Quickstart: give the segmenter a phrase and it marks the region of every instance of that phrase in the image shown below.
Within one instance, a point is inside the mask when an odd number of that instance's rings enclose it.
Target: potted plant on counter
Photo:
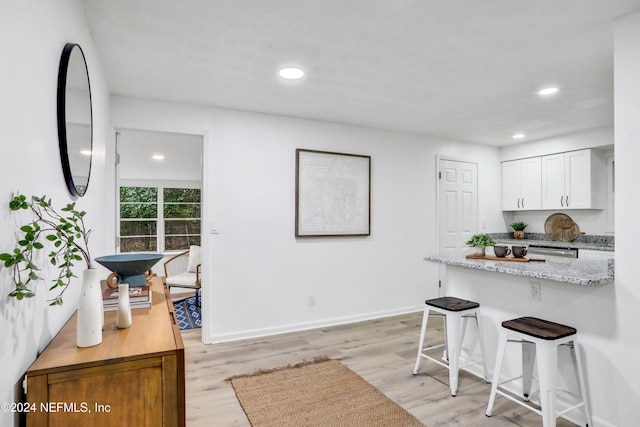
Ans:
[[[529,225],[523,222],[519,221],[511,224],[510,225],[514,231],[513,235],[515,239],[524,239],[524,230]]]
[[[474,247],[476,255],[480,256],[484,256],[486,247],[491,246],[495,246],[496,242],[486,233],[481,233],[472,236],[470,240],[466,242],[466,246]]]

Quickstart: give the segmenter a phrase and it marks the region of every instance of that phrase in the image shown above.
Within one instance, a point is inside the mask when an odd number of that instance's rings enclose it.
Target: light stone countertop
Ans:
[[[435,262],[450,265],[514,275],[580,285],[589,286],[614,283],[614,259],[604,260],[582,259],[534,255],[535,258],[545,258],[546,262],[515,262],[492,260],[479,260],[467,259],[465,254],[449,254],[445,255],[426,256],[425,261]]]

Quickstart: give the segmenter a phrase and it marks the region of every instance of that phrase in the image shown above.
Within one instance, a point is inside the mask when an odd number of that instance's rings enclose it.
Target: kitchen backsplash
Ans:
[[[581,243],[586,243],[609,246],[613,248],[615,245],[615,236],[593,235],[586,235],[580,235],[572,242]],[[529,233],[525,232],[525,239],[532,240],[549,241],[552,240],[543,233]],[[489,233],[493,239],[513,239],[513,232],[504,232],[502,233]]]

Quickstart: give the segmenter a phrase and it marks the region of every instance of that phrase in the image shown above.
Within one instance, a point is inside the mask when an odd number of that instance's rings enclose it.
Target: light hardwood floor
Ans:
[[[183,331],[186,359],[186,410],[188,427],[250,426],[235,396],[232,386],[223,380],[231,376],[293,364],[319,356],[326,356],[339,360],[430,427],[443,426],[542,426],[541,417],[501,397],[497,397],[492,417],[486,417],[485,412],[491,385],[468,373],[461,372],[458,397],[450,397],[448,370],[423,359],[418,376],[412,375],[416,355],[422,317],[422,312],[351,324],[222,344],[202,345],[200,330]],[[442,342],[442,325],[431,328],[435,322],[430,322],[427,340],[430,346]],[[576,426],[564,420],[558,420],[558,427]]]

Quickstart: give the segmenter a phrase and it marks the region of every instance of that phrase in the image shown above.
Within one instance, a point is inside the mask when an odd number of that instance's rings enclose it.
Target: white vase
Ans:
[[[102,342],[102,330],[104,319],[101,288],[97,269],[87,269],[83,271],[83,277],[82,288],[78,305],[77,316],[77,347],[89,347],[97,345]]]
[[[475,255],[478,256],[485,256],[485,247],[476,246],[475,249]]]
[[[123,329],[130,327],[132,323],[132,319],[130,301],[128,289],[129,289],[129,284],[119,284],[118,297],[118,305],[116,323],[117,328]]]

